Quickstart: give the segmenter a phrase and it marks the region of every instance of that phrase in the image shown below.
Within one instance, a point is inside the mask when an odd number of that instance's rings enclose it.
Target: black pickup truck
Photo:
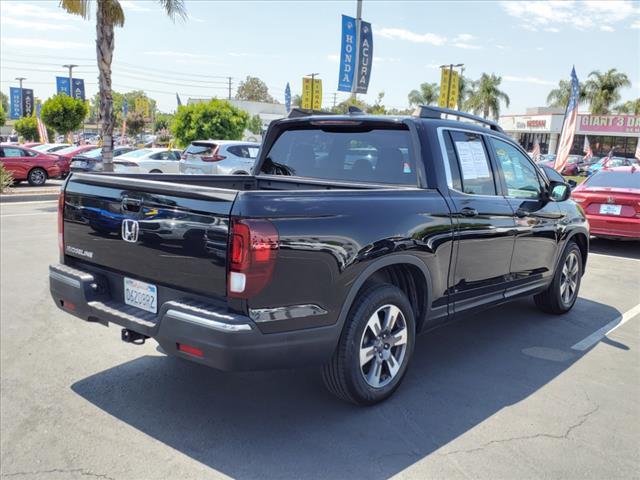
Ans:
[[[571,189],[555,171],[538,168],[521,148],[494,123],[467,114],[423,106],[411,117],[384,117],[361,114],[296,116],[271,123],[252,175],[219,176],[136,174],[72,174],[64,185],[59,204],[60,263],[50,266],[50,291],[57,306],[85,321],[121,325],[123,341],[138,343],[154,337],[165,353],[224,370],[272,369],[319,365],[329,391],[356,404],[373,404],[391,396],[403,378],[414,350],[415,336],[466,313],[531,294],[545,312],[560,314],[573,308],[587,260],[589,232],[584,213],[569,197]]]

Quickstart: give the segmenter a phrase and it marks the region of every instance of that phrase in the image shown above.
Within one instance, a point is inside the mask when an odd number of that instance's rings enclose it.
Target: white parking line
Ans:
[[[10,214],[0,215],[0,218],[11,217],[33,216],[40,215],[54,215],[58,213],[56,212],[37,212],[39,213],[34,213],[14,214]]]
[[[640,262],[640,259],[631,258],[608,254],[603,254],[599,253],[589,252],[589,256],[603,257],[603,258],[624,260],[625,261],[629,261]]]
[[[582,351],[586,350],[598,342],[607,335],[609,334],[632,318],[639,314],[640,314],[640,304],[637,305],[615,319],[571,347],[574,350]]]
[[[9,207],[15,205],[37,204],[46,203],[56,203],[59,201],[57,200],[43,200],[41,201],[34,201],[14,202],[10,202],[0,203],[3,207]]]

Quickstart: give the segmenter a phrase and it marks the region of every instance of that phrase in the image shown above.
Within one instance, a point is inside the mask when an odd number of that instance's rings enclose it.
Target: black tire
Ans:
[[[582,253],[577,245],[572,239],[566,247],[559,262],[552,281],[548,288],[543,292],[534,296],[534,300],[537,306],[545,312],[559,315],[566,313],[572,308],[578,297],[583,269]],[[570,257],[574,258],[576,268],[575,277],[572,276],[575,282],[575,286],[567,299],[566,289],[569,288],[565,283],[567,278],[565,274],[571,270],[567,263]]]
[[[27,180],[28,180],[29,185],[34,186],[41,186],[45,184],[47,180],[47,174],[45,170],[41,168],[37,167],[29,171]]]
[[[162,171],[157,169],[154,169],[149,172],[150,173],[161,173],[159,174],[163,173]]]
[[[372,405],[380,402],[391,396],[399,386],[404,376],[413,353],[415,340],[415,322],[413,310],[407,297],[402,290],[392,285],[382,284],[373,287],[360,294],[351,308],[336,350],[331,359],[322,369],[323,380],[328,390],[339,398],[358,405]],[[384,318],[389,306],[394,306],[401,312],[402,318],[398,315],[393,335],[386,335],[386,339],[372,335],[373,331],[368,325],[374,314],[381,310],[380,317],[384,324]],[[380,386],[374,388],[364,376],[379,365],[380,374],[372,376],[379,380]],[[371,360],[362,366],[360,362],[361,348],[365,343],[372,353]],[[394,339],[400,338],[400,332],[403,321],[406,335],[406,343],[389,346],[394,343]],[[395,375],[391,374],[390,360],[398,366]],[[399,363],[396,357],[401,357]],[[385,336],[383,331],[380,336]]]

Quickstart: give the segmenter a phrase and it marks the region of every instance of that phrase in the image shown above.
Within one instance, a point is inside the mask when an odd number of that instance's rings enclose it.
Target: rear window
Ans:
[[[212,155],[213,149],[217,146],[213,145],[191,144],[186,149],[185,153],[190,154],[207,156]]]
[[[640,171],[632,172],[602,171],[589,178],[586,182],[586,187],[599,187],[622,188],[629,188],[640,189]]]
[[[138,150],[131,151],[125,154],[121,155],[121,157],[134,158],[138,158],[144,156],[152,151],[149,149],[140,149]]]
[[[318,179],[411,185],[417,185],[415,157],[412,151],[409,129],[383,129],[343,128],[333,127],[325,129],[309,129],[287,130],[280,135],[271,148],[262,167],[262,173],[277,175],[292,175]]]

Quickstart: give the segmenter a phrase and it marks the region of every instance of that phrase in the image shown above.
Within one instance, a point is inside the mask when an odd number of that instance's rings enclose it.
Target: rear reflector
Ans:
[[[203,351],[195,347],[183,344],[177,343],[177,346],[178,350],[191,355],[199,357],[204,357]]]

